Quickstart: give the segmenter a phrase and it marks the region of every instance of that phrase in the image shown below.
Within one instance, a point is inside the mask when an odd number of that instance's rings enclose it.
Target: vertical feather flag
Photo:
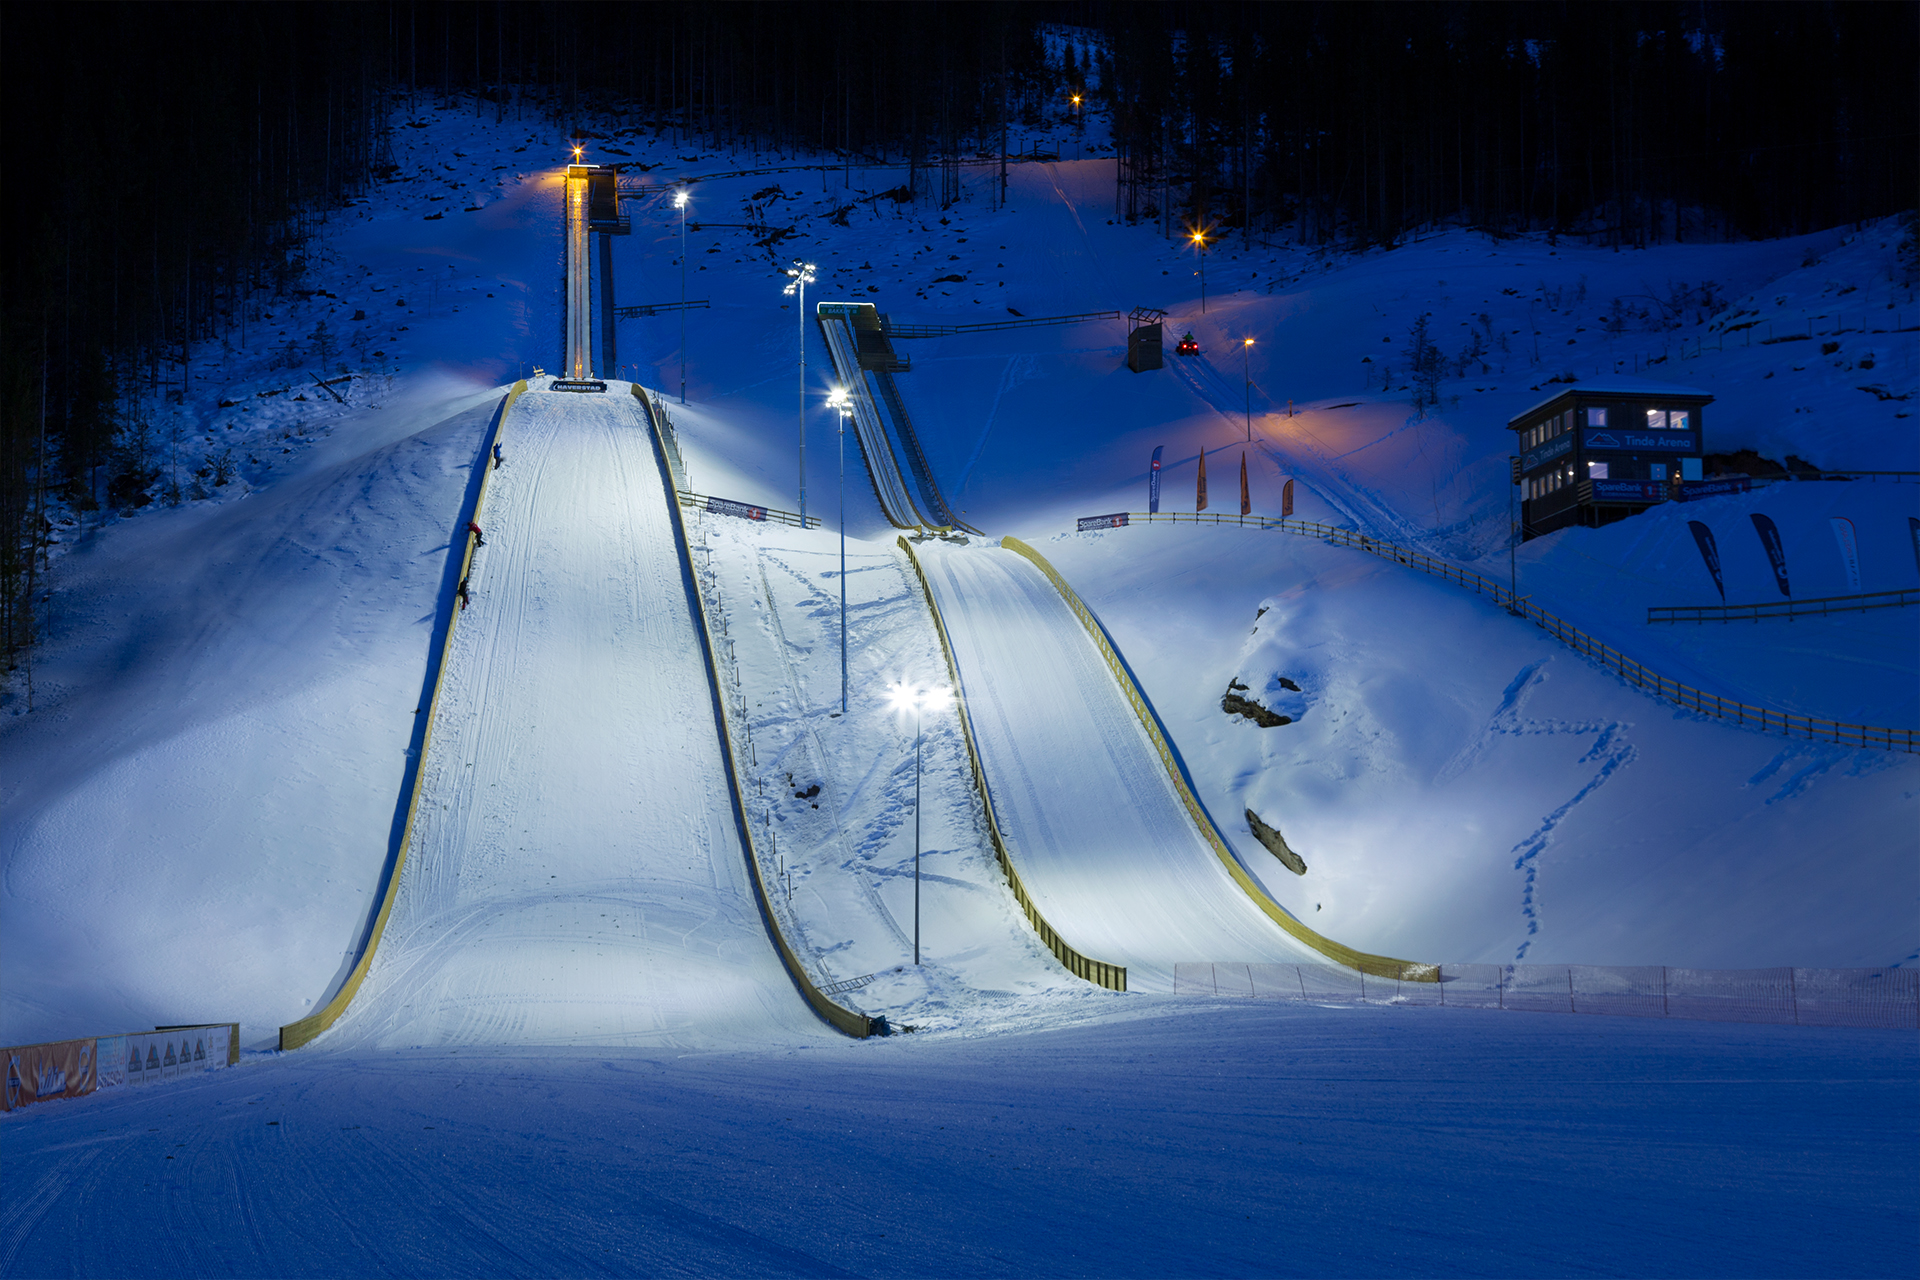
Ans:
[[[1790,589],[1782,540],[1776,525],[1768,516],[1757,513],[1750,513],[1750,518],[1768,556],[1778,588],[1783,597],[1790,597]]]
[[[1294,481],[1290,477],[1285,483],[1283,487],[1281,507],[1281,515],[1283,519],[1289,517],[1293,514],[1294,506]]]
[[[1916,563],[1916,569],[1920,571],[1920,517],[1909,516],[1908,520],[1911,540],[1912,540]]]
[[[1240,515],[1245,516],[1251,513],[1246,456],[1243,450],[1240,462]]]
[[[1851,591],[1858,594],[1861,589],[1861,579],[1855,528],[1851,520],[1844,517],[1831,517],[1830,522],[1840,550],[1843,566]]]
[[[1199,454],[1196,499],[1196,512],[1205,511],[1208,504],[1206,462],[1206,456],[1203,446]]]
[[[1161,473],[1163,446],[1156,446],[1153,452],[1150,465],[1149,490],[1149,514],[1158,514],[1160,507]]]
[[[1726,599],[1720,561],[1714,536],[1709,527],[1700,521],[1689,521],[1688,525],[1724,604]]]

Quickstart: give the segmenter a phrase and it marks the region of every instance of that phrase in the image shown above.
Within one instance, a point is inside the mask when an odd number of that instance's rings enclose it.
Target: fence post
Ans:
[[[1569,992],[1569,1013],[1577,1013],[1577,1007],[1575,1001],[1574,984],[1572,968],[1569,964],[1567,968],[1567,973]]]
[[[1661,988],[1663,1017],[1670,1017],[1670,1008],[1668,996],[1668,967],[1663,965],[1661,969]]]
[[[1789,986],[1790,1006],[1793,1011],[1795,1025],[1799,1025],[1799,1021],[1797,1005],[1797,994],[1796,971],[1793,967],[1789,967]]]

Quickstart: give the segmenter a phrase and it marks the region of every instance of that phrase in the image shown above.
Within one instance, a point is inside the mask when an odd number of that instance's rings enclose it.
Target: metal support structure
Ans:
[[[570,165],[567,171],[566,186],[567,246],[565,371],[567,378],[581,380],[592,378],[591,311],[588,211],[588,166]]]
[[[610,376],[618,370],[614,311],[614,271],[612,255],[612,234],[604,231],[598,234],[601,321],[602,329],[602,371]]]

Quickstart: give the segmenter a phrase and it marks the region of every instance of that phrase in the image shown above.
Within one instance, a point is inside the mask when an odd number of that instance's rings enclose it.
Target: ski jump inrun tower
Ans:
[[[628,232],[631,224],[618,213],[617,170],[608,166],[572,164],[567,167],[565,190],[567,261],[565,323],[564,382],[579,385],[565,389],[604,389],[604,385],[594,386],[592,277],[589,236],[597,232],[599,241],[603,374],[616,368],[611,236]]]

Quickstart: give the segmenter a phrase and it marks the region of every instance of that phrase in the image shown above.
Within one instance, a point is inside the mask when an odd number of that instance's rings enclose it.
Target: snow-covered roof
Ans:
[[[1709,401],[1713,399],[1711,393],[1692,387],[1631,377],[1610,376],[1567,384],[1509,419],[1510,426],[1558,399],[1571,393],[1592,396],[1615,394],[1625,395],[1686,396]]]

